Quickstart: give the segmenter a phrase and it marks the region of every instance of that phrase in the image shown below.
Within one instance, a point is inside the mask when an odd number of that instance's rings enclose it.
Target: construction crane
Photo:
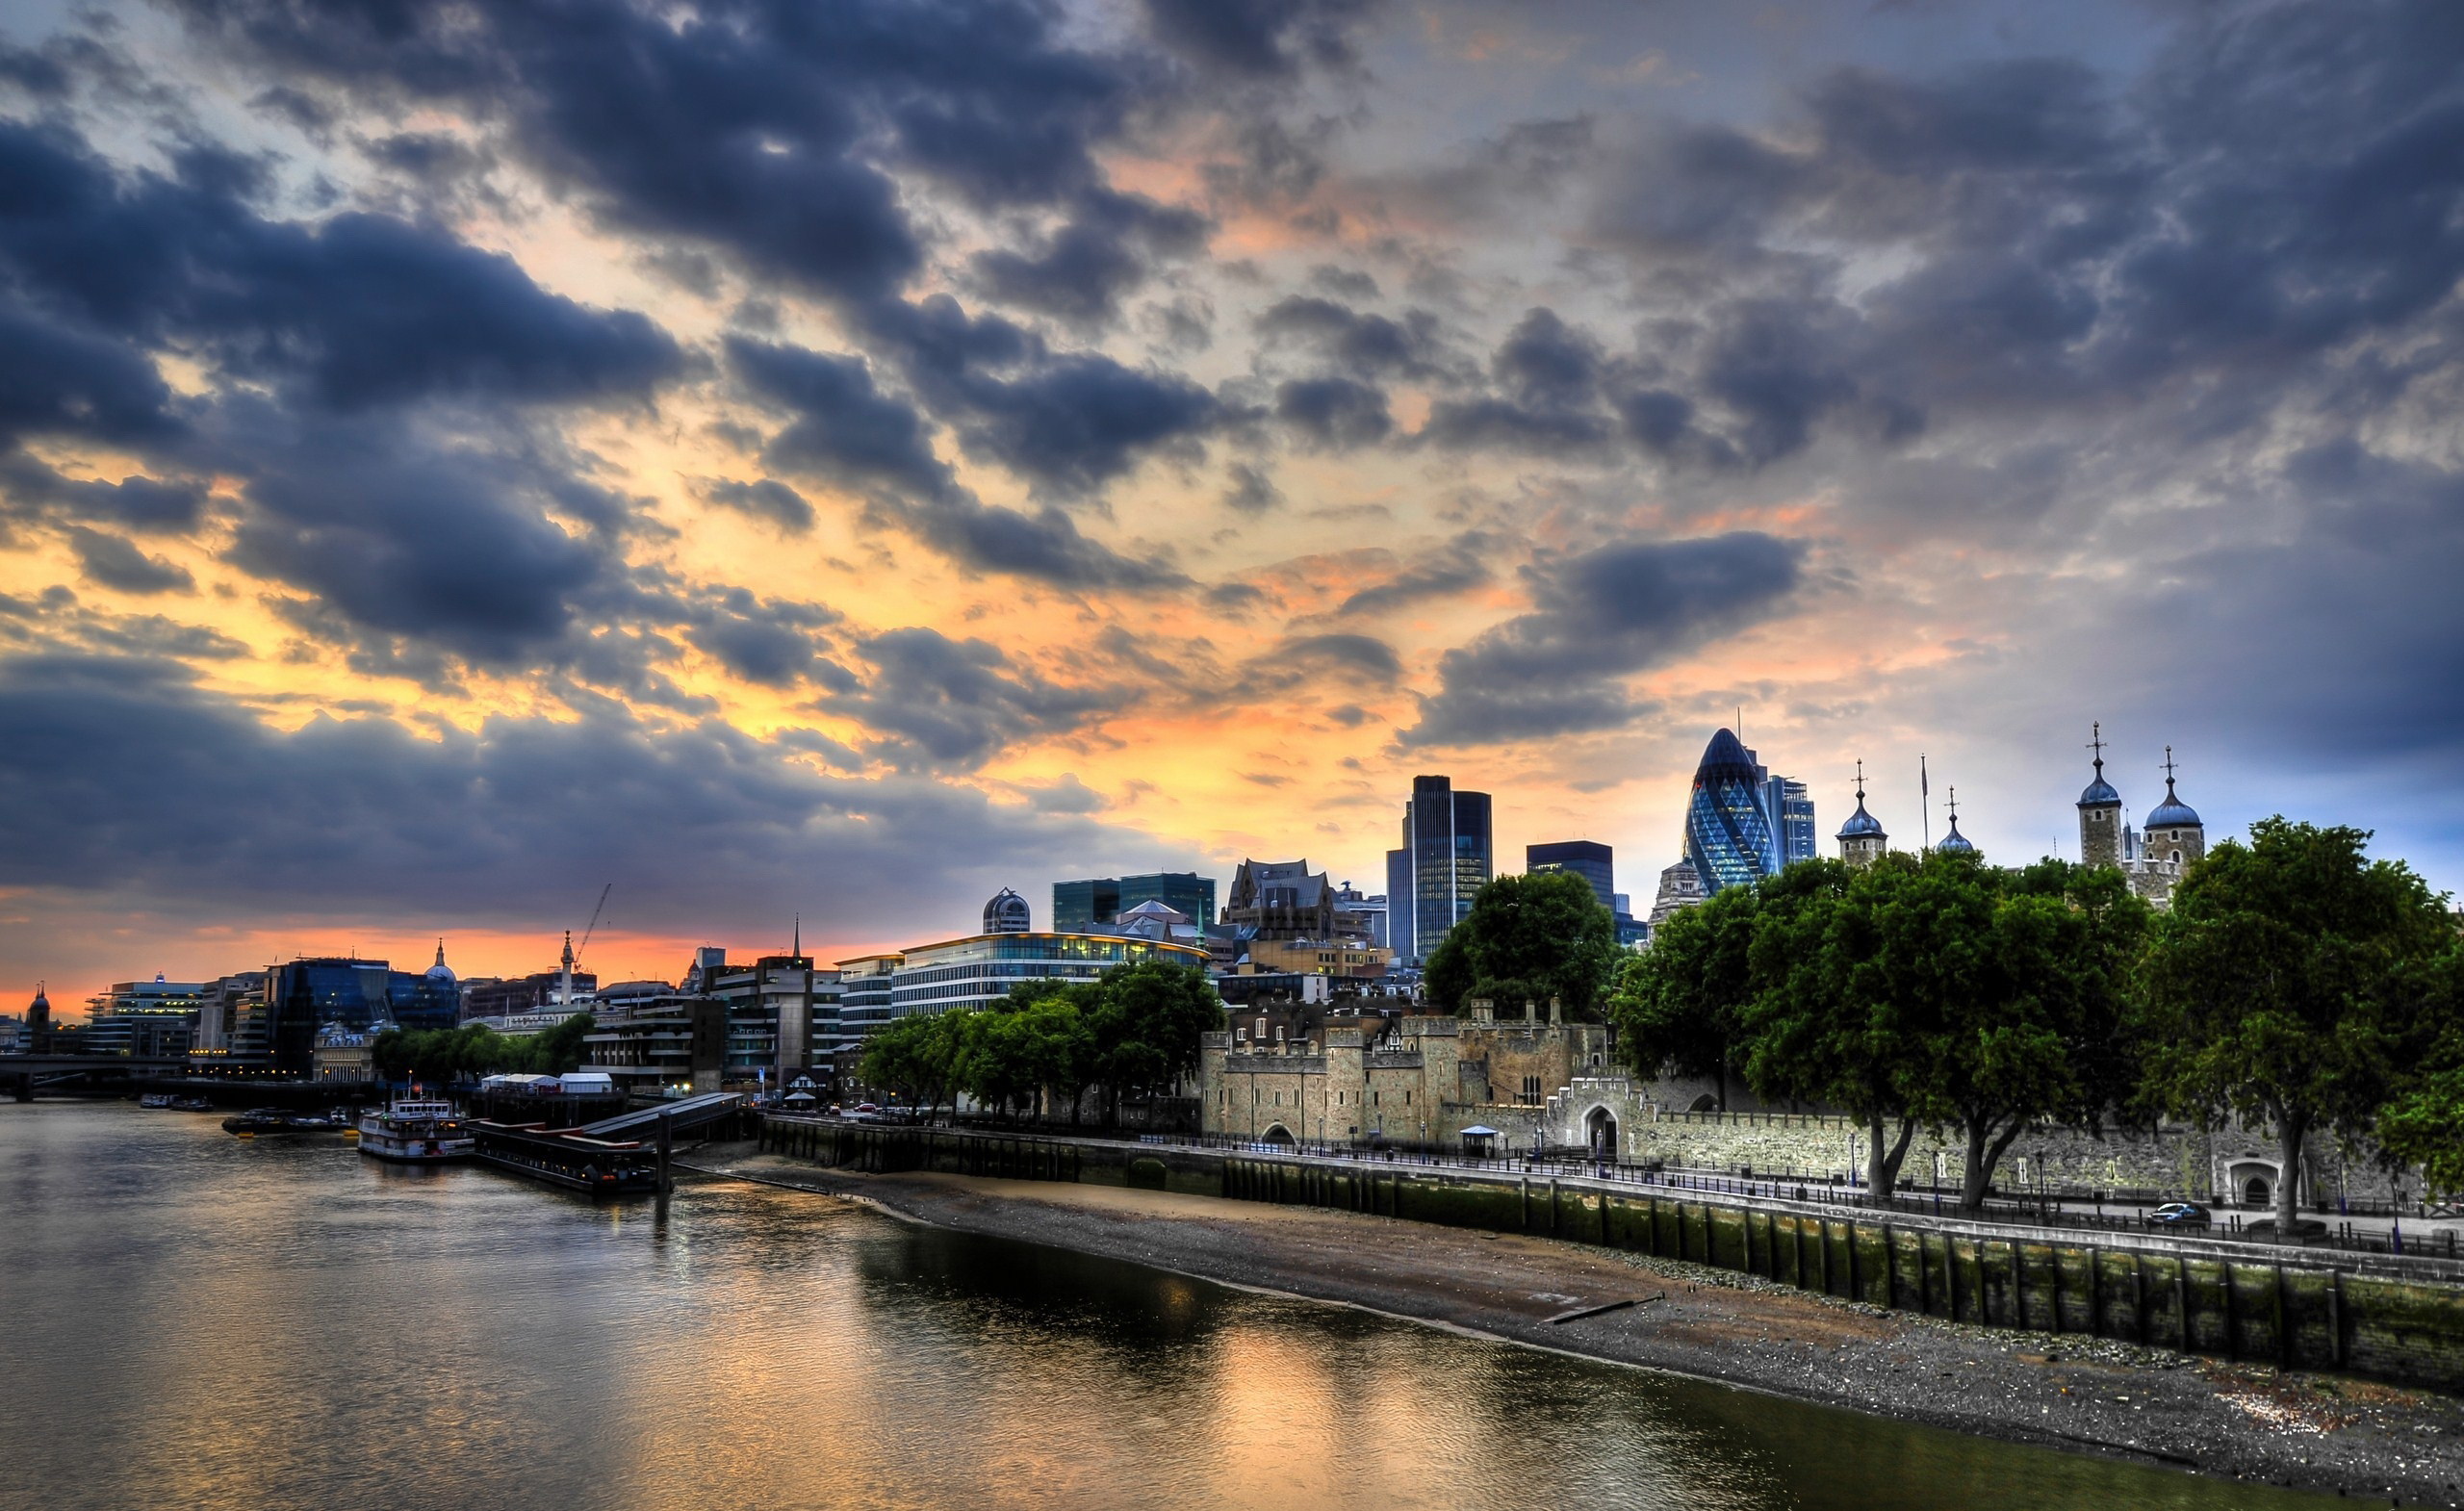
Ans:
[[[603,912],[604,905],[612,891],[612,881],[605,885],[585,930],[580,948],[575,947],[571,933],[567,930],[562,957],[559,1005],[569,1007],[573,998],[575,969]]]

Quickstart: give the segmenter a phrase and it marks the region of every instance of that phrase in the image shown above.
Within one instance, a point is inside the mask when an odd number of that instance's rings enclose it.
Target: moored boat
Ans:
[[[335,1132],[341,1125],[329,1117],[293,1114],[277,1109],[255,1109],[225,1118],[221,1124],[226,1132],[244,1136],[325,1133]]]
[[[169,1109],[175,1104],[169,1093],[145,1093],[139,1098],[139,1107],[146,1109]]]
[[[358,1147],[363,1154],[396,1163],[437,1164],[466,1159],[474,1152],[474,1140],[449,1101],[397,1099],[385,1111],[367,1114],[358,1121]]]

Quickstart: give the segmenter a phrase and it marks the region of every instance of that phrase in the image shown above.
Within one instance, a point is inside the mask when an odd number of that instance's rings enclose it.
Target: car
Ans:
[[[2328,1226],[2323,1219],[2297,1217],[2294,1221],[2289,1242],[2300,1242],[2326,1236]],[[2245,1237],[2272,1242],[2276,1239],[2277,1221],[2272,1216],[2257,1219],[2246,1225],[2242,1232]]]
[[[871,1102],[864,1102],[858,1105],[855,1111],[859,1114],[872,1114],[877,1113],[881,1110],[877,1105]]]
[[[2159,1207],[2145,1216],[2144,1222],[2151,1227],[2177,1228],[2206,1228],[2212,1225],[2211,1214],[2205,1209],[2191,1202],[2171,1202]]]

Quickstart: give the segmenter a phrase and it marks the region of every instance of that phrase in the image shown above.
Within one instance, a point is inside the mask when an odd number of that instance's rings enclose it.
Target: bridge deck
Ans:
[[[635,1139],[654,1136],[661,1118],[669,1119],[671,1127],[678,1131],[698,1127],[733,1112],[743,1100],[739,1092],[707,1093],[620,1114],[573,1131],[587,1137],[605,1140]]]

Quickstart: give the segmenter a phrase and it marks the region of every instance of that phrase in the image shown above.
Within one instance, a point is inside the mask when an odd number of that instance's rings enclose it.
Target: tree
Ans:
[[[1701,905],[1678,910],[1656,930],[1650,949],[1628,959],[1605,1007],[1623,1055],[1638,1073],[1652,1078],[1665,1073],[1716,1078],[1719,1109],[1727,1112],[1729,1083],[1743,1030],[1743,1012],[1756,988],[1748,955],[1761,897],[1756,885],[1728,886]]]
[[[2453,947],[2453,929],[2440,898],[2401,862],[2366,858],[2367,832],[2290,822],[2280,816],[2253,825],[2249,843],[2222,842],[2185,877],[2156,929],[2147,960],[2152,1035],[2147,1090],[2169,1112],[2210,1120],[2228,1114],[2273,1127],[2285,1172],[2274,1192],[2278,1233],[2292,1232],[2302,1154],[2314,1133],[2350,1137],[2369,1132],[2398,1082],[2401,1054],[2420,1022],[2430,963]]]
[[[970,1013],[963,1010],[894,1018],[867,1038],[862,1061],[862,1078],[867,1084],[891,1088],[929,1114],[940,1105],[958,1081],[959,1050]]]
[[[586,1056],[583,1038],[595,1026],[595,1017],[587,1012],[569,1015],[559,1023],[526,1039],[526,1064],[507,1068],[527,1069],[530,1073],[562,1075],[579,1067]]]
[[[2138,1066],[2130,1049],[2130,976],[2145,935],[2149,911],[2115,869],[2088,870],[2050,858],[2017,874],[1987,869],[1973,855],[1927,856],[1888,916],[1882,958],[1897,960],[1894,987],[1904,1002],[1924,995],[1938,1030],[1927,1046],[1918,1099],[1939,1109],[1965,1139],[1961,1210],[1981,1210],[2001,1159],[2026,1127],[2054,1119],[2096,1132],[2106,1114],[2133,1093]]]
[[[1621,956],[1613,916],[1581,876],[1563,871],[1498,878],[1480,888],[1468,914],[1450,931],[1426,962],[1424,981],[1432,1002],[1447,1012],[1457,1011],[1467,995],[1505,1002],[1557,1000],[1578,1019],[1595,1016],[1610,986]]]
[[[1121,1098],[1129,1090],[1160,1091],[1195,1073],[1200,1034],[1223,1028],[1223,1005],[1202,968],[1148,960],[1112,967],[1099,980],[1099,1005],[1091,1026],[1097,1078],[1106,1086],[1112,1119],[1116,1121]]]
[[[1744,1013],[1746,1076],[1764,1098],[1825,1102],[1841,1108],[1864,1125],[1868,1136],[1867,1180],[1876,1197],[1889,1195],[1914,1132],[1938,1108],[1924,1099],[1926,1040],[1938,1032],[1938,992],[1906,957],[1912,920],[1893,912],[1920,869],[1912,857],[1887,856],[1861,871],[1833,858],[1800,861],[1765,881],[1748,960],[1758,987]]]

